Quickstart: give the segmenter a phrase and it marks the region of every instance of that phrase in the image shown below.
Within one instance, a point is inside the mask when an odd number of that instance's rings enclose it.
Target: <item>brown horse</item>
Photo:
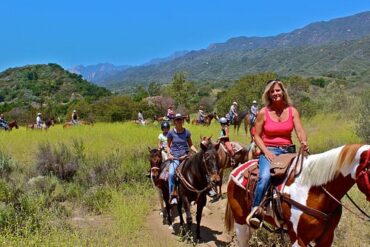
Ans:
[[[206,204],[206,197],[209,190],[213,187],[215,182],[220,182],[217,149],[218,144],[214,145],[211,141],[208,137],[205,145],[202,141],[200,144],[201,148],[199,152],[191,156],[184,164],[179,166],[176,173],[180,181],[179,188],[179,194],[178,211],[180,218],[180,222],[181,226],[185,223],[182,214],[182,205],[184,205],[186,216],[186,220],[189,232],[191,230],[192,222],[192,218],[190,210],[190,204],[193,200],[197,204],[196,219],[197,223],[196,232],[196,238],[200,240],[200,223],[201,221],[203,208]]]
[[[366,196],[370,202],[370,145],[366,145],[352,144],[333,149],[323,153],[309,156],[304,159],[302,170],[296,177],[293,172],[284,182],[280,193],[282,199],[281,200],[282,217],[279,221],[278,216],[267,213],[265,221],[274,226],[281,225],[285,225],[291,242],[293,246],[306,246],[312,242],[315,242],[316,246],[331,246],[334,238],[334,231],[338,224],[342,213],[342,207],[339,202],[349,189],[356,183],[358,187]],[[227,230],[231,230],[235,221],[236,233],[239,246],[248,246],[248,241],[251,234],[251,229],[246,223],[246,218],[250,211],[246,206],[248,202],[246,200],[246,191],[237,185],[236,181],[230,176],[227,190],[228,200],[225,216],[225,223]],[[239,167],[232,172],[238,172]],[[269,207],[267,212],[271,212]],[[311,212],[316,210],[316,214]],[[298,202],[301,206],[294,203]]]
[[[218,185],[219,188],[218,195],[220,198],[222,195],[222,189],[221,191],[223,176],[223,171],[227,168],[233,167],[231,165],[231,159],[230,154],[229,154],[223,141],[221,139],[217,152],[219,160],[220,172],[219,171],[220,177],[220,182]],[[237,165],[248,161],[248,156],[249,150],[241,145],[240,143],[236,142],[231,142],[232,147],[236,146],[243,147],[235,153],[234,158],[235,162],[235,166],[238,166]]]
[[[51,127],[52,126],[54,126],[54,118],[51,118],[47,119],[43,124],[42,123],[40,127],[37,126],[37,124],[33,124],[33,123],[27,125],[27,128],[32,129],[37,129],[41,130],[43,129],[45,130]]]
[[[9,122],[8,125],[8,129],[5,129],[9,131],[10,131],[14,128],[18,129],[19,127],[17,123],[17,120],[13,120]]]
[[[192,122],[193,125],[200,125],[209,126],[214,118],[217,119],[218,119],[218,117],[216,113],[216,112],[208,114],[204,117],[204,121],[200,123],[198,119],[193,119]]]
[[[166,223],[172,228],[171,212],[171,206],[169,202],[169,196],[168,181],[164,181],[166,180],[160,178],[160,175],[167,163],[167,161],[163,162],[162,159],[161,150],[159,149],[150,149],[148,146],[149,154],[149,159],[151,168],[150,171],[150,177],[153,184],[155,188],[157,188],[158,192],[159,200],[161,207],[161,212],[162,214],[164,212],[163,201],[165,202],[166,210],[166,216],[163,214],[164,219],[168,220],[167,221]]]

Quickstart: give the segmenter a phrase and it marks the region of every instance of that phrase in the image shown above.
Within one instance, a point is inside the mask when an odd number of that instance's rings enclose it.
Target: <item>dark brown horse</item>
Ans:
[[[161,150],[159,149],[151,149],[148,147],[149,152],[150,170],[150,177],[153,184],[158,191],[159,200],[161,207],[161,213],[163,213],[163,200],[165,203],[166,212],[167,214],[165,215],[163,214],[164,219],[166,219],[168,225],[172,228],[171,210],[171,206],[169,202],[169,194],[168,181],[165,180],[160,178],[161,173],[165,167],[168,161],[163,162],[162,159]]]
[[[19,127],[17,123],[17,120],[12,120],[14,121],[10,121],[8,124],[9,128],[9,130],[12,130],[14,128],[18,129]]]
[[[360,191],[362,191],[370,202],[370,145],[349,144],[320,154],[310,155],[303,161],[302,171],[295,176],[294,172],[290,174],[280,190],[281,206],[281,218],[277,218],[277,214],[272,214],[270,202],[266,209],[265,221],[274,226],[282,225],[286,227],[292,246],[306,246],[315,241],[315,246],[328,247],[332,245],[334,235],[334,231],[340,220],[342,212],[342,206],[339,202],[347,192],[356,183]],[[235,226],[239,246],[244,247],[248,246],[248,241],[251,236],[251,228],[247,225],[246,218],[251,209],[246,206],[252,202],[247,201],[246,190],[238,186],[234,179],[230,178],[227,189],[228,201],[225,216],[225,225],[228,232]],[[231,173],[242,174],[243,172],[242,167],[238,167]],[[298,203],[301,205],[295,204],[293,208],[292,203]]]
[[[10,131],[14,128],[18,129],[19,127],[16,120],[13,120],[8,123],[8,128],[7,129],[3,129],[6,130]]]
[[[209,190],[213,187],[215,183],[220,181],[217,150],[217,145],[215,145],[211,142],[210,138],[206,138],[207,142],[205,145],[202,141],[201,144],[201,150],[197,153],[191,156],[184,164],[180,166],[177,172],[177,175],[180,181],[179,188],[179,194],[178,211],[180,218],[180,223],[183,227],[184,221],[182,214],[182,206],[183,204],[186,214],[186,221],[188,230],[191,231],[192,222],[192,218],[190,210],[190,203],[194,201],[197,205],[196,218],[197,223],[196,230],[196,238],[200,240],[200,223],[201,221],[203,208],[206,204],[206,197]]]
[[[213,119],[218,119],[218,117],[216,113],[216,112],[208,114],[204,117],[204,121],[203,122],[199,122],[198,119],[193,119],[192,122],[193,125],[202,125],[209,126],[211,123]]]

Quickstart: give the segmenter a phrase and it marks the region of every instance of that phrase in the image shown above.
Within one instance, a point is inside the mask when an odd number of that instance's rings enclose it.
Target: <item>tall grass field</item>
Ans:
[[[154,207],[158,207],[157,198],[148,179],[145,175],[149,170],[148,147],[156,147],[160,128],[157,122],[142,126],[127,121],[127,123],[98,123],[93,126],[81,126],[65,129],[59,124],[46,131],[28,130],[24,127],[10,132],[0,131],[0,246],[155,246],[149,235],[144,235],[142,230],[145,223],[146,216]],[[319,115],[309,120],[303,120],[304,126],[308,134],[311,153],[318,153],[348,143],[360,143],[359,138],[354,134],[352,122],[340,118],[335,115]],[[334,246],[370,246],[370,225],[362,222],[344,210],[340,225],[336,231]],[[199,147],[200,136],[213,136],[214,141],[218,136],[220,128],[217,122],[208,127],[185,125],[191,131],[194,144]],[[362,194],[354,186],[350,193],[359,204],[369,213],[370,207]],[[242,127],[238,134],[231,131],[231,139],[247,145],[250,141]],[[349,204],[344,198],[343,202]]]

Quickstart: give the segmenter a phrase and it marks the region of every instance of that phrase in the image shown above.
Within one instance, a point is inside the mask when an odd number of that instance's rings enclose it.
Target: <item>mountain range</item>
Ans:
[[[126,67],[122,69],[114,70],[92,80],[111,89],[122,89],[137,83],[146,84],[153,81],[161,83],[169,82],[174,74],[179,71],[187,72],[188,79],[198,82],[207,81],[233,81],[248,73],[264,71],[273,71],[282,76],[295,74],[305,76],[319,76],[331,74],[361,79],[361,75],[367,74],[370,63],[370,12],[365,12],[350,16],[326,21],[316,22],[291,32],[267,37],[238,37],[232,38],[223,43],[210,44],[206,49],[182,52],[164,59],[155,59],[150,62],[140,66]],[[81,73],[85,79],[90,79]]]

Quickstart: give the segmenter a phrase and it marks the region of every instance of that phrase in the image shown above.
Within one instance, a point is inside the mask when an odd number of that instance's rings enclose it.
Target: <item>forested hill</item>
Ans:
[[[269,70],[288,75],[294,74],[305,75],[315,75],[320,76],[324,73],[332,73],[330,72],[342,73],[342,66],[335,67],[333,61],[353,65],[357,68],[361,67],[360,60],[369,60],[370,54],[361,51],[368,45],[370,32],[370,11],[329,21],[316,22],[291,32],[269,37],[243,37],[233,38],[224,43],[212,44],[206,49],[189,52],[172,60],[152,65],[132,67],[109,78],[105,79],[105,85],[110,84],[112,88],[123,88],[136,83],[148,83],[152,81],[164,83],[170,81],[174,73],[178,71],[187,72],[189,79],[196,81],[222,81],[239,79],[243,74]],[[349,69],[343,65],[344,71]],[[343,48],[351,50],[337,50]]]
[[[106,89],[95,85],[87,81],[82,79],[82,76],[71,73],[65,70],[60,66],[56,64],[49,64],[45,65],[33,65],[8,69],[0,73],[0,109],[2,113],[15,107],[31,107],[38,108],[43,106],[43,104],[62,104],[66,105],[75,100],[84,99],[87,101],[95,100],[103,96],[112,94]]]

